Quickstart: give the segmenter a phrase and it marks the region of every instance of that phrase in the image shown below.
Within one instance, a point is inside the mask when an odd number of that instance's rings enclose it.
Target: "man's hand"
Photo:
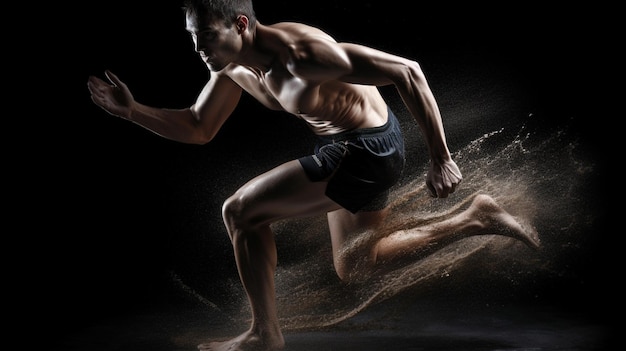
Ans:
[[[431,161],[429,170],[428,170],[427,175],[426,184],[431,196],[441,198],[446,198],[449,194],[454,193],[456,186],[462,181],[462,175],[458,167],[454,161],[450,160],[443,163],[436,163]]]
[[[117,76],[108,70],[104,73],[112,85],[94,76],[90,76],[88,82],[88,88],[91,94],[92,101],[110,114],[126,119],[130,118],[131,112],[135,101],[131,93],[126,84],[121,81]]]

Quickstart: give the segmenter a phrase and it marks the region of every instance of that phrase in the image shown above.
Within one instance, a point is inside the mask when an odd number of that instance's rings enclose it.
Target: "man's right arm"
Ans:
[[[107,77],[113,85],[111,85],[96,77],[90,77],[88,84],[94,103],[113,115],[126,119],[165,138],[180,142],[194,144],[203,144],[211,141],[235,108],[241,96],[242,89],[228,77],[214,73],[199,95],[196,101],[191,107],[182,109],[174,109],[160,108],[148,106],[135,101],[126,84],[111,72],[106,71]]]

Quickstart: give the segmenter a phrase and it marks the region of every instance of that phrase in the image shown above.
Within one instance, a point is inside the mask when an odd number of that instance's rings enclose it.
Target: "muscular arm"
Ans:
[[[340,44],[346,52],[352,65],[352,71],[340,79],[361,84],[372,84],[379,85],[394,84],[406,106],[420,127],[429,151],[431,161],[427,174],[426,184],[432,196],[445,197],[454,192],[458,184],[462,179],[462,175],[457,165],[452,159],[447,145],[445,133],[441,116],[437,103],[420,66],[417,62],[354,44]]]
[[[352,67],[351,72],[340,78],[343,80],[360,84],[388,85],[393,83],[408,109],[420,127],[429,150],[431,159],[436,162],[442,163],[450,160],[450,154],[446,142],[446,138],[439,108],[422,70],[417,62],[369,48],[353,44],[340,44],[349,56]]]
[[[310,80],[325,80],[338,79],[349,83],[375,85],[380,86],[394,84],[407,107],[421,128],[429,148],[431,158],[438,161],[450,160],[450,156],[447,146],[439,109],[424,75],[418,63],[410,60],[359,45],[342,43],[338,44],[328,40],[314,38],[290,46],[290,57],[287,66],[292,74]]]
[[[453,191],[462,178],[460,171],[452,159],[448,148],[440,111],[424,74],[417,62],[360,45],[345,43],[336,43],[330,40],[318,39],[310,39],[310,41],[291,47],[289,69],[295,75],[305,79],[318,80],[336,79],[350,83],[382,86],[392,84],[396,87],[403,101],[418,124],[427,144],[431,160],[431,164],[427,177],[427,184],[432,194],[443,198]]]
[[[231,114],[240,98],[242,90],[228,77],[215,74],[205,86],[194,104],[190,108],[178,109],[157,108],[145,105],[135,101],[130,91],[124,82],[108,70],[106,76],[113,84],[111,85],[96,77],[89,77],[88,85],[93,102],[111,114],[129,120],[165,138],[185,143],[202,144],[209,142],[217,133],[225,121]]]

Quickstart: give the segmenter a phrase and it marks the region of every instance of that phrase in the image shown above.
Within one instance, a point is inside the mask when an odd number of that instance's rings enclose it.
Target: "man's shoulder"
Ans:
[[[260,81],[264,79],[263,75],[261,71],[252,67],[238,64],[234,63],[231,63],[222,70],[221,71],[212,73],[216,75],[216,77],[226,77],[234,82],[245,90],[249,90],[252,87],[256,87]]]
[[[217,76],[226,76],[232,78],[230,79],[240,76],[247,76],[251,74],[259,74],[259,72],[251,67],[238,64],[232,63],[225,67],[225,68],[218,72],[211,72]]]
[[[302,30],[309,30],[313,29],[315,30],[319,30],[319,28],[306,24],[299,22],[288,21],[284,21],[282,22],[278,22],[268,25],[268,27],[279,30],[293,31]]]
[[[300,40],[309,38],[322,37],[333,39],[330,35],[321,29],[307,24],[296,22],[280,22],[267,26],[280,33],[285,38],[289,38],[292,40]]]

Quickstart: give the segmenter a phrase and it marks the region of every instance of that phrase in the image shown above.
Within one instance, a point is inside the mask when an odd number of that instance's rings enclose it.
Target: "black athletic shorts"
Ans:
[[[404,168],[405,160],[404,142],[398,119],[388,107],[388,120],[383,126],[372,128],[364,128],[328,136],[320,136],[313,155],[306,156],[299,159],[307,175],[311,181],[328,181],[326,192],[327,196],[351,212],[381,210],[386,206],[390,189],[399,179]]]

